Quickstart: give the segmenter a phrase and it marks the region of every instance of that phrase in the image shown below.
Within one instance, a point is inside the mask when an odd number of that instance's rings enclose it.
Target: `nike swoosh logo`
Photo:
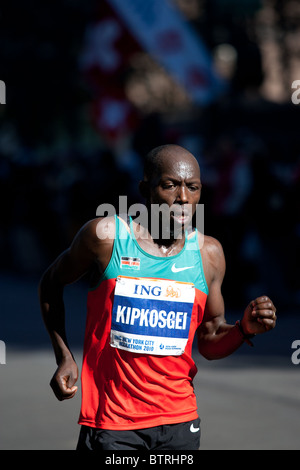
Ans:
[[[194,266],[185,267],[177,268],[176,269],[175,263],[174,263],[171,268],[171,271],[175,273],[180,272],[185,270],[194,268]]]
[[[193,433],[195,433],[199,431],[201,429],[199,428],[195,428],[193,424],[190,426],[190,431]]]

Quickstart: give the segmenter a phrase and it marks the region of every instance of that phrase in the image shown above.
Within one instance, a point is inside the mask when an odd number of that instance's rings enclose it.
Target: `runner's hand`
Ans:
[[[250,303],[245,310],[244,315],[241,321],[242,328],[245,334],[260,334],[270,330],[275,327],[277,318],[276,313],[276,309],[272,301],[266,296],[261,296],[250,302]]]
[[[55,395],[59,401],[64,401],[62,400],[73,398],[77,391],[78,387],[74,385],[78,378],[78,368],[73,358],[63,358],[50,382],[50,385]]]

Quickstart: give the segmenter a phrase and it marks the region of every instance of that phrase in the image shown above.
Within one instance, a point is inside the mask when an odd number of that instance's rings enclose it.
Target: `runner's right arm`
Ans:
[[[88,272],[95,262],[99,265],[99,271],[104,270],[110,259],[114,237],[112,232],[114,231],[113,222],[95,219],[85,224],[75,237],[70,247],[59,256],[43,275],[39,285],[39,295],[41,311],[44,322],[52,343],[56,360],[58,367],[50,383],[51,386],[57,398],[61,400],[72,398],[75,394],[77,390],[75,384],[78,378],[78,368],[68,344],[65,328],[65,311],[63,297],[64,287],[80,279],[84,274]]]

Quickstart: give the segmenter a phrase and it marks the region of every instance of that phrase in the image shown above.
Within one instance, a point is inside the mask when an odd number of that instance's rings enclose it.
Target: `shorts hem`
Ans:
[[[186,415],[169,418],[164,417],[158,418],[152,421],[146,421],[135,423],[116,424],[109,422],[98,422],[90,420],[84,419],[79,419],[78,423],[79,425],[88,426],[93,428],[111,430],[131,430],[146,429],[154,427],[163,425],[176,424],[182,423],[194,420],[199,418],[198,413],[194,412]]]

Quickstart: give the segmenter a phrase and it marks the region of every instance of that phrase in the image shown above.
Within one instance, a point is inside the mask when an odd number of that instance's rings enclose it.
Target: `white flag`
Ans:
[[[177,82],[181,84],[194,101],[201,104],[206,104],[214,100],[222,91],[224,85],[214,69],[212,59],[207,49],[199,37],[192,29],[184,18],[169,0],[107,0],[126,24],[132,34],[145,50],[155,58],[173,77]]]

